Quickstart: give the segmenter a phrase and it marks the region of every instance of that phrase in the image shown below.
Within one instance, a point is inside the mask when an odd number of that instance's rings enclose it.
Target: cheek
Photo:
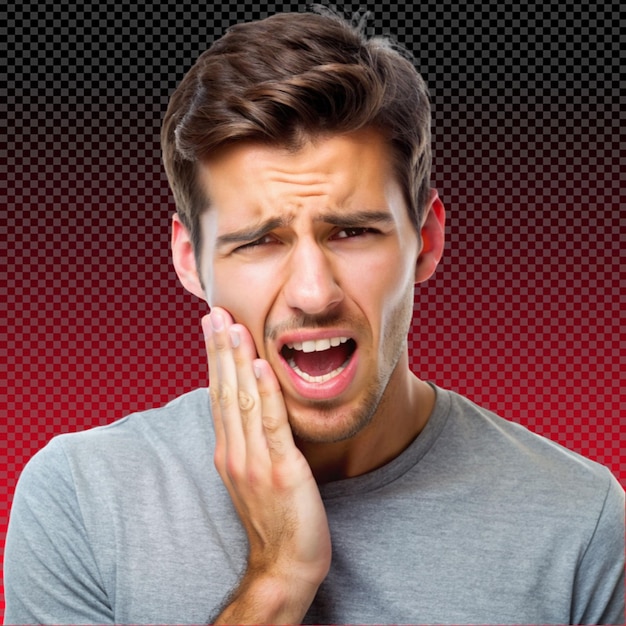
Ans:
[[[388,340],[390,335],[407,332],[413,315],[414,291],[414,266],[404,257],[399,255],[390,258],[389,256],[377,263],[360,267],[358,273],[360,277],[361,295],[357,296],[367,309],[366,314],[378,341],[382,340],[380,348],[384,350],[384,345]]]
[[[401,301],[406,296],[407,289],[412,290],[414,285],[415,265],[405,256],[396,253],[392,255],[382,255],[371,260],[364,259],[360,262],[354,264],[351,271],[353,284],[360,284],[364,294],[371,294],[372,298],[382,311],[385,307],[385,303]]]
[[[207,298],[210,306],[218,306],[227,310],[236,322],[245,326],[251,333],[257,347],[257,351],[262,352],[262,348],[265,325],[277,290],[277,282],[275,273],[263,272],[252,264],[243,267],[227,268],[216,263],[210,285],[207,291]]]

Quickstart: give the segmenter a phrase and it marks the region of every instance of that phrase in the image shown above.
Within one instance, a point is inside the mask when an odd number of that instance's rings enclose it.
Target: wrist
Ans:
[[[244,576],[239,586],[229,600],[227,606],[213,623],[220,624],[234,623],[243,624],[250,623],[297,624],[301,623],[316,594],[318,586],[307,581],[300,580],[294,576],[289,576],[273,573],[261,573],[248,571]]]

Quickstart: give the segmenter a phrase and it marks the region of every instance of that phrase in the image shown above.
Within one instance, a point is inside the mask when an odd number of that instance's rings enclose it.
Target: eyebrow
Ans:
[[[315,222],[324,222],[335,226],[352,227],[361,227],[369,225],[373,223],[392,223],[394,220],[392,215],[386,211],[358,211],[345,214],[341,213],[325,213],[315,218]]]
[[[217,247],[235,243],[243,243],[257,240],[263,237],[274,229],[288,226],[293,219],[293,216],[286,218],[282,217],[278,218],[270,218],[254,226],[234,231],[218,236],[216,242]]]
[[[275,229],[287,227],[294,219],[294,215],[287,217],[273,217],[251,227],[234,231],[218,236],[216,240],[216,246],[220,247],[233,244],[250,242],[262,238]],[[365,226],[375,223],[393,223],[393,216],[387,211],[359,211],[348,213],[323,213],[316,217],[315,221],[348,228]]]

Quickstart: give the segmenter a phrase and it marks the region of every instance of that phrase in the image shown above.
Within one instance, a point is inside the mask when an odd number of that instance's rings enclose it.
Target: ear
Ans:
[[[417,261],[415,275],[415,282],[420,283],[425,281],[432,276],[438,265],[443,253],[445,232],[445,209],[439,197],[436,189],[431,189],[431,193],[427,207],[422,222],[421,231],[421,240],[422,246]]]
[[[207,300],[202,286],[189,231],[184,225],[180,219],[179,215],[175,213],[172,220],[172,238],[171,242],[173,263],[178,277],[182,284],[187,290],[201,299]]]

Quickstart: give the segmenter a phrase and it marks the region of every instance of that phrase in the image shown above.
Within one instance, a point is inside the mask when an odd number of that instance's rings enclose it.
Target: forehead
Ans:
[[[289,204],[312,203],[314,198],[324,199],[332,205],[341,205],[352,200],[363,203],[367,197],[379,203],[395,184],[391,162],[391,150],[384,138],[376,131],[368,129],[353,133],[319,138],[307,141],[296,151],[255,142],[242,142],[223,148],[199,165],[199,182],[211,209],[249,207],[283,209]]]

